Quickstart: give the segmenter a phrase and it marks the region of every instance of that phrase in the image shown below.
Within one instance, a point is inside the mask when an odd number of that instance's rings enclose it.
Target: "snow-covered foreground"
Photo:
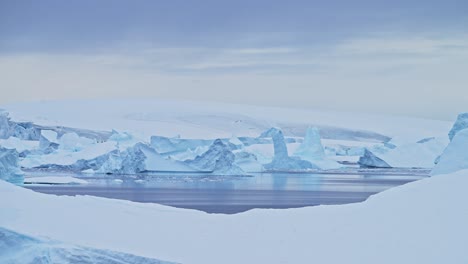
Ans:
[[[44,237],[84,246],[125,252],[133,254],[184,263],[377,263],[468,263],[466,248],[468,241],[468,209],[467,202],[468,170],[448,175],[441,175],[395,188],[372,197],[368,201],[358,204],[335,206],[327,206],[282,210],[255,210],[235,215],[212,215],[196,211],[172,208],[154,204],[143,204],[92,197],[62,197],[40,194],[0,181],[0,226],[29,235]]]
[[[20,264],[24,263],[39,264],[57,263],[64,264],[89,263],[98,264],[126,264],[130,263],[149,264],[170,264],[169,262],[165,262],[154,259],[146,258],[117,252],[81,247],[62,243],[45,239],[39,239],[24,235],[1,228],[0,229],[0,262],[4,264]]]

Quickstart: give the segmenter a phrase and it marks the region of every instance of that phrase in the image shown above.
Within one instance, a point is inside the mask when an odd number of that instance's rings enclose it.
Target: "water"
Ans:
[[[88,176],[84,175],[68,175],[88,181],[87,185],[60,185],[42,184],[26,185],[25,187],[39,192],[60,195],[89,195],[149,203],[157,203],[177,207],[201,210],[210,213],[218,213],[233,214],[256,208],[293,208],[329,204],[344,204],[364,201],[371,195],[396,186],[427,177],[428,171],[422,170],[403,170],[399,169],[371,170],[354,169],[332,173],[275,173],[255,174],[243,177],[231,176],[198,175],[180,174],[142,174],[130,176],[121,175],[117,176],[111,175]],[[29,175],[36,177],[41,175]]]

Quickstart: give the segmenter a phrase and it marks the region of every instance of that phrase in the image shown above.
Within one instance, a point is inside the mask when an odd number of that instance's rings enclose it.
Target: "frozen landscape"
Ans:
[[[2,263],[36,263],[73,263],[81,260],[94,263],[162,263],[159,259],[180,263],[306,263],[309,258],[328,263],[442,263],[465,263],[468,259],[464,251],[468,235],[465,224],[468,220],[464,191],[468,166],[464,152],[468,143],[466,115],[462,113],[455,123],[411,118],[256,107],[238,105],[156,101],[62,101],[5,105],[0,120],[0,172],[3,180],[0,184],[0,222],[2,243],[0,249]]]
[[[468,1],[453,0],[437,1],[307,1],[244,0],[226,1],[83,0],[75,1],[40,0],[0,0],[0,264],[383,264],[468,264],[468,90]]]

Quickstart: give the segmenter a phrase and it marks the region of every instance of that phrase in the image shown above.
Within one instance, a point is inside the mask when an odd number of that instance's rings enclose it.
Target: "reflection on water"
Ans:
[[[185,208],[190,208],[212,213],[236,213],[256,208],[291,208],[327,204],[340,204],[358,202],[365,200],[371,195],[393,187],[426,177],[428,172],[423,170],[393,170],[359,170],[342,172],[313,174],[303,173],[274,173],[254,174],[250,176],[220,176],[196,174],[162,174],[116,175],[68,175],[78,178],[84,179],[90,183],[86,185],[27,185],[26,187],[39,192],[61,195],[88,195],[129,200],[139,202],[150,202]],[[42,176],[35,173],[30,175],[35,177]]]

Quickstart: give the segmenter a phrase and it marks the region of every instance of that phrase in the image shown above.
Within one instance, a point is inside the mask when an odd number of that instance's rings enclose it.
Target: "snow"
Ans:
[[[24,183],[31,184],[85,184],[89,183],[85,180],[80,179],[69,176],[46,176],[42,177],[27,177],[24,179]]]
[[[468,129],[463,129],[456,133],[447,147],[443,152],[439,159],[438,163],[433,169],[431,173],[433,175],[445,174],[454,172],[463,169],[468,169],[468,160],[467,156],[468,144]]]
[[[46,237],[79,245],[117,251],[183,263],[203,264],[218,263],[308,263],[312,260],[318,263],[379,263],[383,264],[404,263],[423,263],[428,264],[451,263],[468,263],[466,248],[468,241],[468,214],[465,203],[467,199],[468,171],[464,170],[450,175],[441,175],[394,188],[374,196],[364,203],[335,206],[323,206],[282,210],[254,210],[234,215],[218,215],[183,209],[179,209],[153,204],[142,204],[85,196],[71,197],[40,194],[0,181],[0,226],[29,235]]]
[[[0,147],[0,180],[4,180],[12,183],[20,185],[23,183],[23,179],[24,173],[20,169],[18,165],[18,152],[14,149],[8,149]]]
[[[40,239],[20,234],[0,227],[0,262],[5,264],[32,263],[51,263],[72,264],[76,263],[115,264],[137,263],[146,264],[161,264],[170,262],[164,262],[154,259],[140,257],[123,253],[76,246],[46,239]]]

